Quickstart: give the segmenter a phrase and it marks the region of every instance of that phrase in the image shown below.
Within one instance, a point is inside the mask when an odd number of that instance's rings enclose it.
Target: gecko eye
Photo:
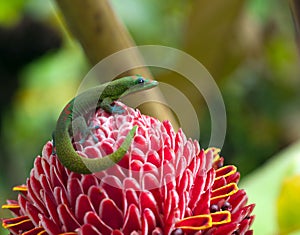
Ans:
[[[140,84],[144,83],[145,82],[144,78],[140,77],[137,79],[137,83]]]

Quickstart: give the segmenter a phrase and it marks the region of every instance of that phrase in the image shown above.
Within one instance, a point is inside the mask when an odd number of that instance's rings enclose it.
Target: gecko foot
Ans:
[[[120,106],[114,105],[115,106],[111,106],[111,113],[118,114],[122,114],[126,111],[125,110],[124,108]]]
[[[79,142],[79,144],[83,144],[87,139],[89,135],[92,136],[94,142],[97,143],[98,143],[98,138],[94,135],[92,131],[100,128],[100,126],[99,125],[93,126],[93,124],[89,124],[91,125],[85,129],[80,131],[81,133],[82,138],[81,139]]]

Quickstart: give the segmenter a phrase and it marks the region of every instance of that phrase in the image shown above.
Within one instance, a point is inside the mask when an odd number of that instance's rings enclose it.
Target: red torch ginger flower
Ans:
[[[168,121],[161,122],[154,118],[140,114],[140,112],[127,107],[121,103],[116,103],[127,110],[123,115],[110,115],[101,110],[97,111],[92,119],[92,123],[101,127],[95,131],[95,135],[100,141],[95,143],[92,137],[83,144],[76,143],[75,145],[81,155],[89,157],[100,157],[110,153],[118,148],[128,132],[135,125],[139,126],[130,149],[123,159],[115,166],[107,170],[96,174],[82,175],[71,172],[61,165],[56,155],[52,154],[52,143],[48,142],[44,147],[41,157],[36,158],[30,176],[25,184],[13,189],[19,192],[17,200],[9,200],[1,207],[12,210],[14,217],[2,219],[2,226],[9,230],[11,234],[37,235],[52,234],[81,234],[85,235],[102,234],[121,235],[134,234],[164,234],[168,235],[195,234],[252,234],[250,227],[254,218],[252,212],[254,205],[247,205],[247,196],[244,190],[239,189],[237,185],[240,176],[234,166],[223,166],[223,158],[219,156],[219,150],[212,148],[205,151],[200,149],[198,142],[187,138],[180,129],[176,134]]]

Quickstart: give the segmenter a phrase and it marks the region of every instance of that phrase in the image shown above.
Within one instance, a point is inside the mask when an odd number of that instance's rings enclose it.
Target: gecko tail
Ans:
[[[81,159],[83,164],[85,165],[85,169],[89,169],[89,172],[77,172],[80,173],[96,173],[107,169],[113,166],[119,162],[125,155],[132,143],[135,134],[137,129],[137,126],[133,126],[133,127],[129,132],[125,138],[121,146],[114,152],[101,158],[85,158],[80,156]]]

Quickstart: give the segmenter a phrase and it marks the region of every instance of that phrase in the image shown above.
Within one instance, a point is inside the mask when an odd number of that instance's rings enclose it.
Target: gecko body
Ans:
[[[57,156],[63,165],[73,172],[84,174],[95,173],[106,169],[112,166],[121,160],[126,153],[130,146],[137,128],[137,126],[135,126],[130,130],[121,146],[114,152],[101,158],[86,158],[79,155],[75,150],[72,143],[70,133],[74,120],[83,119],[80,126],[81,130],[86,133],[86,130],[82,130],[88,128],[84,119],[83,115],[92,110],[97,108],[101,108],[112,114],[125,112],[118,106],[114,106],[113,102],[126,95],[151,88],[157,86],[158,82],[153,80],[146,79],[140,76],[128,76],[91,88],[72,99],[64,108],[59,117],[57,122],[53,140],[56,150]]]

